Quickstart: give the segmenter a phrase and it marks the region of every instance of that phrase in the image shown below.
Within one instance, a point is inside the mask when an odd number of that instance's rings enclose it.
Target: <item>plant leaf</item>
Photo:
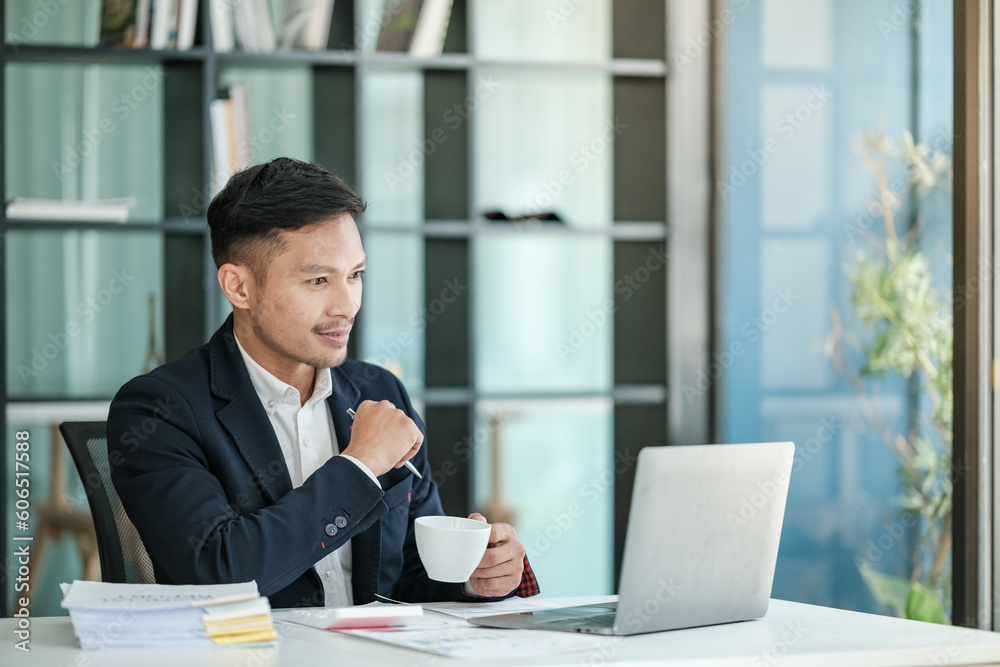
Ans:
[[[876,601],[890,608],[899,617],[906,617],[912,585],[909,579],[884,574],[875,570],[867,563],[863,561],[857,564],[862,577]]]
[[[942,624],[948,624],[942,603],[931,590],[919,582],[913,582],[907,601],[905,614],[907,619]]]

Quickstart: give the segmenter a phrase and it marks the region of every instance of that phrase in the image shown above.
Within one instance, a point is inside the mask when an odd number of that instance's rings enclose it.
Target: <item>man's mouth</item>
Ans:
[[[339,330],[317,333],[326,340],[339,345],[347,344],[349,337],[350,329],[341,329]]]

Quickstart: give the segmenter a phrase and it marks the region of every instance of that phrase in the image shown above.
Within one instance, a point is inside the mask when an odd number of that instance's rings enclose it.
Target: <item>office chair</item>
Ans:
[[[85,489],[96,529],[102,581],[113,583],[156,583],[152,563],[139,535],[124,510],[118,495],[112,483],[107,449],[106,422],[65,422],[60,425],[60,430],[68,446]]]

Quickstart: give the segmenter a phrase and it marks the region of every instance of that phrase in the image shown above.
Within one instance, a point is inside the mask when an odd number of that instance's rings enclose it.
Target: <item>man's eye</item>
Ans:
[[[323,284],[327,281],[326,277],[318,277],[320,278],[315,278],[310,280],[309,282],[314,285],[318,286]]]
[[[359,270],[352,274],[352,278],[357,279],[361,279],[362,277],[365,272],[364,270]]]

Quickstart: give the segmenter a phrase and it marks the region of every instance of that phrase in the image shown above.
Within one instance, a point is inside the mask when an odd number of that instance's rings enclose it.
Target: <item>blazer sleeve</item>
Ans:
[[[124,385],[112,403],[108,424],[108,443],[113,483],[155,564],[171,583],[225,583],[255,580],[262,595],[270,595],[291,583],[322,557],[376,522],[387,510],[381,489],[354,463],[336,456],[329,460],[300,486],[275,499],[269,499],[246,464],[216,419],[212,405],[194,407],[175,386],[147,374]],[[340,524],[335,532],[330,526]]]

